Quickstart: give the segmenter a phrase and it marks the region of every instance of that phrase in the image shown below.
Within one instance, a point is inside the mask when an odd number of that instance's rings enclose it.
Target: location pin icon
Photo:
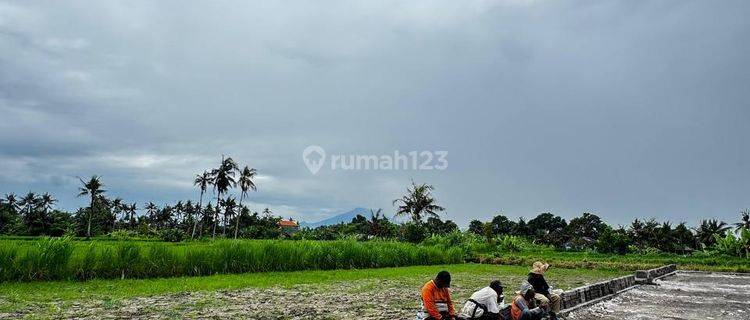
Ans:
[[[321,147],[317,145],[310,145],[304,149],[302,155],[303,161],[310,172],[314,175],[321,169],[324,164],[326,156],[325,150]]]

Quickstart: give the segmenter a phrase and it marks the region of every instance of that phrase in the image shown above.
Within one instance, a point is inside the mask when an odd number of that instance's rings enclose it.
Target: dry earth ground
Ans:
[[[249,319],[413,319],[419,305],[418,291],[421,285],[434,276],[440,267],[420,267],[415,269],[406,267],[404,274],[385,278],[367,278],[350,281],[331,281],[322,283],[295,285],[286,287],[278,286],[267,288],[247,288],[235,290],[200,291],[118,299],[100,297],[69,301],[34,302],[17,304],[13,307],[4,307],[0,318],[114,319],[179,319],[183,318],[210,319],[242,318]],[[506,286],[506,300],[510,299],[512,293],[525,277],[526,268],[513,266],[462,265],[459,272],[453,272],[452,289],[457,306],[464,302],[473,291],[487,285],[492,278],[499,278]],[[580,269],[553,269],[547,274],[553,284],[562,289],[571,288],[621,275],[624,272]]]

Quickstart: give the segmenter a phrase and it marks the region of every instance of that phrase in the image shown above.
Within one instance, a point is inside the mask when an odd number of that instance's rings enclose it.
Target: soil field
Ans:
[[[419,307],[419,288],[439,271],[444,269],[452,272],[453,278],[452,288],[457,309],[473,291],[485,286],[494,278],[500,279],[506,286],[506,300],[510,299],[528,272],[527,267],[471,264],[454,265],[374,269],[210,276],[206,277],[155,279],[145,281],[133,280],[112,280],[92,282],[63,282],[15,283],[8,287],[0,288],[0,318],[114,319],[121,318],[150,319],[206,318],[211,319],[243,318],[250,319],[413,319]],[[551,283],[562,290],[627,274],[623,271],[579,269],[551,269],[547,276]],[[241,287],[233,286],[237,283],[243,283]],[[232,289],[221,289],[222,285]]]
[[[750,319],[750,275],[711,273],[691,273],[679,272],[673,276],[669,276],[657,281],[657,285],[641,286],[623,293],[610,300],[606,301],[575,311],[569,315],[568,320],[591,320],[640,319],[644,320],[673,319]]]

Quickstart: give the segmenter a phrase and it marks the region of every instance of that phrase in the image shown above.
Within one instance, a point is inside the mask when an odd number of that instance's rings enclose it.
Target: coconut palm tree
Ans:
[[[204,209],[203,207],[201,210],[202,215],[201,216],[201,221],[200,226],[198,230],[198,238],[202,238],[205,227],[206,226],[212,223],[211,218],[215,216],[214,209],[212,206],[212,204],[210,200],[209,202]]]
[[[19,211],[18,202],[17,196],[13,193],[9,193],[11,194],[6,194],[4,197],[4,201],[9,207],[12,210],[16,213]]]
[[[183,207],[184,212],[183,227],[186,227],[185,234],[190,233],[190,229],[192,228],[192,224],[195,219],[194,218],[194,214],[196,210],[192,202],[192,200],[187,200],[184,204],[184,209]]]
[[[228,192],[228,190],[236,185],[235,176],[239,168],[235,161],[230,157],[226,157],[222,156],[222,160],[219,167],[212,170],[211,174],[213,187],[217,193],[217,205],[212,233],[212,238],[215,237],[216,231],[216,225],[218,220],[219,204],[222,203],[221,198],[221,194]]]
[[[182,219],[182,215],[184,211],[184,205],[182,201],[178,201],[174,207],[174,209],[176,217],[176,223],[178,226]]]
[[[18,205],[21,208],[20,213],[23,219],[25,225],[29,234],[32,234],[34,229],[36,229],[37,222],[41,222],[40,217],[37,217],[37,213],[39,205],[39,198],[36,194],[32,192],[28,192],[25,196],[21,198]]]
[[[238,182],[241,192],[239,203],[239,207],[242,208],[243,199],[247,196],[247,192],[250,190],[256,191],[257,189],[255,184],[253,180],[256,174],[256,169],[245,166],[241,172]],[[234,239],[237,239],[239,226],[239,219],[241,212],[240,208],[240,214],[236,214],[235,224]]]
[[[89,195],[90,197],[90,201],[89,214],[87,220],[87,228],[86,239],[90,238],[91,234],[91,222],[93,217],[94,211],[95,202],[96,198],[102,195],[107,191],[103,189],[104,185],[100,182],[100,176],[94,175],[87,181],[85,181],[80,178],[79,179],[82,185],[79,189],[78,197]]]
[[[19,207],[22,209],[21,212],[24,216],[28,216],[32,215],[32,211],[38,206],[39,202],[39,198],[36,194],[32,192],[28,192],[26,196],[22,197],[19,202]]]
[[[46,215],[52,210],[54,206],[58,201],[57,199],[56,199],[48,193],[44,193],[39,200],[40,207],[41,207],[45,215]]]
[[[232,216],[236,215],[237,202],[233,196],[228,196],[223,202],[224,209],[223,220],[223,228],[222,233],[225,237],[228,226],[228,223]]]
[[[158,207],[155,203],[151,202],[148,202],[144,207],[143,209],[146,210],[146,216],[151,225],[157,223],[158,219],[157,212],[158,214]]]
[[[137,209],[137,203],[133,203],[129,205],[125,205],[125,210],[128,215],[128,221],[131,228],[132,229],[136,228],[135,227],[135,217],[134,219]]]
[[[724,237],[726,233],[730,228],[725,222],[714,219],[707,220],[702,220],[700,226],[695,229],[696,233],[696,237],[700,243],[706,247],[710,247],[716,243],[716,239],[715,235],[720,237]]]
[[[412,180],[412,186],[407,189],[407,194],[400,199],[393,200],[393,205],[400,204],[395,215],[397,216],[406,215],[410,216],[412,220],[415,224],[421,224],[423,217],[432,217],[439,218],[438,212],[444,211],[444,208],[435,204],[435,200],[431,194],[431,192],[435,188],[431,185],[423,184],[417,185]]]
[[[118,197],[113,200],[110,203],[111,210],[113,215],[113,218],[112,231],[114,231],[116,226],[117,219],[117,215],[121,213],[123,213],[123,219],[124,219],[125,204],[123,199],[119,197]]]
[[[194,186],[198,186],[200,190],[200,194],[198,207],[201,213],[203,212],[202,199],[204,194],[207,188],[212,182],[211,174],[207,171],[205,171],[201,174],[197,175],[194,181]],[[194,219],[193,227],[191,235],[191,239],[194,239],[195,234],[198,222],[199,219]]]
[[[737,223],[735,223],[735,231],[739,232],[742,228],[747,229],[745,230],[750,230],[750,209],[746,209],[742,211],[741,212],[741,221]]]

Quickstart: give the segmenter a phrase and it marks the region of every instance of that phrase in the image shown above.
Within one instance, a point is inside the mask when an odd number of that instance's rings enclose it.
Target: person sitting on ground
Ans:
[[[540,320],[547,315],[547,311],[544,307],[538,306],[535,297],[536,292],[534,290],[532,285],[525,281],[524,281],[519,290],[511,305],[511,316],[512,320]]]
[[[417,315],[417,320],[452,320],[456,319],[455,312],[452,302],[449,289],[451,280],[451,274],[447,271],[440,271],[435,279],[431,280],[424,285],[421,290],[422,309]]]
[[[559,295],[553,292],[543,276],[550,266],[542,262],[538,261],[533,263],[532,268],[528,276],[528,281],[533,287],[536,294],[536,299],[540,301],[540,305],[549,306],[550,312],[550,320],[558,319],[556,315],[560,310],[560,304],[561,300]]]
[[[504,299],[503,292],[503,286],[499,280],[493,280],[488,286],[473,293],[462,309],[460,316],[465,319],[470,319],[495,320],[500,319],[500,309]]]

